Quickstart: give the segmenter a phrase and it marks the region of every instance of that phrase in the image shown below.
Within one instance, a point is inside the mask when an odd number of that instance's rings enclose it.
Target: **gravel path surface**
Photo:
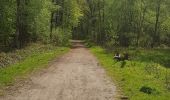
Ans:
[[[87,49],[80,46],[80,47],[72,49],[71,51],[60,58],[50,65],[50,67],[40,74],[31,76],[29,82],[25,85],[19,88],[13,93],[7,95],[2,98],[0,98],[0,100],[114,100],[115,94],[116,96],[116,86],[111,82],[110,78],[106,76],[106,74],[104,70],[98,63],[98,62],[94,56]]]

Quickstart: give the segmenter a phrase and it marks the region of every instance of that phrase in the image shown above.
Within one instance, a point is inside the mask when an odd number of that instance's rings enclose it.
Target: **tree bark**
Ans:
[[[154,37],[153,41],[154,39],[153,43],[153,47],[155,45],[159,45],[160,41],[160,33],[158,32],[159,28],[160,20],[160,14],[161,4],[161,0],[157,0],[156,9],[156,15],[155,26],[154,33]]]
[[[16,18],[16,30],[15,43],[15,47],[19,49],[20,47],[21,49],[21,45],[20,42],[19,37],[21,33],[21,23],[20,19],[21,13],[20,15],[21,10],[20,12],[20,6],[21,2],[22,1],[18,0],[15,2],[17,3],[17,7]]]

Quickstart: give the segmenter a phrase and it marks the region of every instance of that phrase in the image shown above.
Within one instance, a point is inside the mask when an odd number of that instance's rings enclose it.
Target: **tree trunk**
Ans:
[[[20,18],[21,14],[19,13],[21,13],[20,8],[21,1],[19,0],[15,1],[17,2],[17,6],[16,19],[16,32],[15,43],[15,47],[19,49],[20,47],[21,49],[21,44],[19,39],[21,32],[21,23]]]
[[[157,4],[156,9],[156,15],[155,26],[154,33],[154,37],[153,41],[154,39],[153,43],[154,47],[156,45],[158,45],[160,44],[160,33],[158,32],[160,25],[160,14],[161,4],[161,0],[158,0],[156,6]]]
[[[53,22],[54,24],[54,12],[52,12],[51,15],[51,20],[50,33],[50,41],[52,41],[53,28],[54,27]]]

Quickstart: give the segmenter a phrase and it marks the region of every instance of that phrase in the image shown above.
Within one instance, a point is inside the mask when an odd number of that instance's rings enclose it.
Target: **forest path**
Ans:
[[[94,56],[85,48],[81,45],[77,48],[73,49],[62,57],[57,60],[46,70],[37,75],[32,76],[29,81],[23,86],[19,88],[13,93],[7,95],[0,99],[1,100],[114,100],[114,98],[116,94],[116,88],[109,77],[107,76],[106,75],[105,71],[99,66],[98,62]]]

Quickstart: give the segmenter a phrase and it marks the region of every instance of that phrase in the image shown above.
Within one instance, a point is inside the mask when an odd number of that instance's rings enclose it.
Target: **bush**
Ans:
[[[151,94],[158,93],[156,89],[154,88],[152,88],[148,86],[143,86],[140,88],[140,92],[146,93],[147,94]]]
[[[85,42],[85,46],[88,48],[92,47],[93,46],[94,46],[93,42],[92,42],[88,40],[86,41]]]
[[[70,45],[69,40],[71,37],[71,31],[70,30],[66,30],[66,28],[64,32],[61,28],[57,28],[53,33],[53,37],[52,41],[55,45],[60,46],[69,46]]]

